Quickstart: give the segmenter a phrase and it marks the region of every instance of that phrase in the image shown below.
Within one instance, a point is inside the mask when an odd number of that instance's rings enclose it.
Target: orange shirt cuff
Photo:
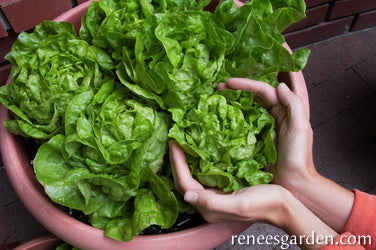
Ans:
[[[343,231],[349,231],[356,235],[362,234],[366,235],[367,234],[375,233],[376,228],[374,223],[376,218],[376,196],[366,193],[360,191],[356,189],[351,190],[355,193],[355,199],[352,211]]]
[[[346,223],[343,232],[351,232],[354,236],[358,238],[359,243],[363,245],[367,249],[376,249],[376,196],[360,191],[356,189],[352,189],[355,195],[355,198],[352,210],[347,222]]]

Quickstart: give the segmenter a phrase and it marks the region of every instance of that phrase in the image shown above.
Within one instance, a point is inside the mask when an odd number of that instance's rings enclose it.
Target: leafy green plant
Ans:
[[[156,112],[153,108],[141,104],[134,99],[130,99],[124,91],[114,90],[114,82],[108,82],[94,95],[93,91],[84,92],[76,96],[69,104],[66,111],[65,128],[65,135],[61,134],[56,135],[40,147],[34,161],[34,168],[37,178],[43,185],[46,192],[52,200],[59,204],[82,211],[89,216],[92,224],[98,228],[105,229],[105,235],[120,240],[129,240],[151,225],[159,225],[163,228],[169,228],[175,221],[178,214],[178,206],[176,198],[165,183],[156,173],[160,172],[167,146],[168,120],[165,114]]]
[[[224,90],[210,96],[202,95],[196,107],[187,112],[183,109],[171,109],[175,123],[170,130],[169,136],[175,139],[183,148],[187,155],[187,160],[192,174],[203,184],[210,187],[218,187],[227,192],[238,190],[247,186],[271,182],[272,174],[261,170],[266,164],[276,161],[276,152],[274,144],[275,135],[274,128],[274,119],[268,112],[253,101],[253,95],[245,91]]]
[[[303,49],[291,55],[282,45],[284,41],[281,31],[292,23],[305,17],[305,3],[299,0],[287,1],[254,0],[239,8],[230,0],[222,1],[213,14],[202,10],[207,1],[178,1],[167,0],[151,2],[139,1],[128,1],[124,3],[120,1],[104,1],[92,4],[83,18],[83,24],[80,33],[81,37],[106,51],[117,62],[116,73],[122,83],[132,92],[156,103],[163,109],[192,106],[197,102],[201,94],[213,94],[217,83],[229,77],[244,77],[268,82],[274,86],[278,85],[277,74],[282,71],[299,71],[304,67],[310,51]]]
[[[165,162],[168,139],[174,139],[183,147],[193,176],[204,185],[220,188],[227,192],[238,190],[246,186],[270,182],[273,176],[262,168],[276,160],[274,121],[267,111],[254,101],[251,92],[229,90],[216,91],[216,85],[230,77],[244,77],[265,81],[276,87],[278,73],[284,71],[300,71],[305,65],[310,51],[303,49],[291,54],[283,45],[284,39],[280,32],[292,23],[304,18],[305,5],[303,0],[253,0],[239,8],[230,0],[222,0],[213,13],[203,10],[211,1],[179,0],[101,0],[92,2],[83,17],[79,38],[70,23],[43,21],[32,34],[21,33],[7,58],[13,64],[10,84],[0,88],[0,102],[11,111],[12,119],[3,124],[13,133],[36,139],[41,145],[33,162],[36,176],[53,202],[81,211],[88,215],[93,226],[104,230],[106,236],[122,241],[128,241],[152,224],[168,229],[176,221],[178,214],[193,211],[174,189],[168,162]]]
[[[300,71],[306,64],[310,51],[305,48],[290,54],[283,45],[285,41],[284,36],[280,33],[291,24],[305,18],[305,1],[263,0],[253,0],[239,8],[231,0],[227,0],[222,2],[216,9],[214,13],[216,17],[234,37],[234,42],[228,55],[225,67],[228,76],[249,78],[270,83],[273,87],[278,85],[278,73],[286,71]]]
[[[111,62],[111,58],[102,50],[92,46],[76,36],[72,24],[63,22],[59,23],[45,21],[36,27],[34,32],[30,34],[22,32],[13,46],[11,51],[5,58],[12,63],[11,82],[0,89],[0,102],[12,112],[14,119],[5,122],[5,127],[13,133],[38,139],[48,139],[64,130],[63,121],[68,102],[77,94],[90,89],[97,89],[114,74],[106,69]]]

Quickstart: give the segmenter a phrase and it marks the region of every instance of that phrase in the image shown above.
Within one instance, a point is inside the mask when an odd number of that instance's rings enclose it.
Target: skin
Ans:
[[[282,186],[288,190],[327,224],[337,232],[341,232],[351,212],[354,201],[354,193],[348,190],[328,179],[318,174],[313,161],[312,147],[313,143],[313,132],[310,124],[303,107],[301,98],[291,91],[281,91],[281,88],[276,89],[265,83],[244,79],[230,79],[225,85],[221,84],[220,88],[244,89],[252,92],[260,98],[276,119],[278,128],[278,157],[276,165],[268,169],[274,176],[273,182]]]
[[[336,237],[343,228],[351,212],[354,200],[353,193],[318,174],[314,166],[312,153],[313,135],[312,129],[302,104],[302,100],[282,82],[276,89],[266,83],[247,79],[233,78],[218,86],[219,89],[229,88],[246,90],[254,93],[260,103],[269,110],[276,120],[278,133],[277,147],[278,151],[278,158],[275,166],[268,166],[268,170],[274,175],[273,184],[251,186],[232,193],[225,193],[216,189],[205,189],[202,185],[192,178],[182,150],[176,142],[170,142],[170,158],[175,186],[180,193],[184,195],[185,200],[193,205],[203,216],[209,222],[237,221],[244,222],[266,222],[274,225],[282,229],[291,235],[301,236],[309,235],[314,231],[316,235],[331,236]],[[322,246],[317,242],[313,245],[303,243],[302,247],[306,249],[317,249]]]

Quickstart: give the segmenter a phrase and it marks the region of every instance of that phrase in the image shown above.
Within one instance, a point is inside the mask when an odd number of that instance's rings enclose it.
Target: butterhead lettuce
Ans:
[[[193,176],[198,179],[200,183],[210,187],[217,187],[227,192],[238,190],[247,186],[268,183],[272,180],[272,174],[261,170],[269,163],[274,163],[276,159],[276,152],[274,144],[275,134],[273,117],[263,108],[253,101],[253,94],[245,91],[223,90],[213,95],[202,95],[197,105],[188,111],[181,108],[170,109],[175,122],[169,132],[169,136],[176,140],[182,147],[186,153],[187,161]]]
[[[238,8],[232,0],[225,0],[219,4],[214,13],[215,17],[224,25],[225,29],[231,33],[234,39],[231,49],[227,55],[227,60],[225,66],[227,74],[232,77],[242,77],[267,82],[274,86],[278,86],[278,72],[299,71],[303,69],[306,64],[309,53],[308,49],[301,49],[292,54],[282,45],[285,41],[284,37],[281,33],[284,29],[293,23],[305,18],[305,1],[262,0],[253,0]]]
[[[159,176],[167,146],[168,120],[165,114],[159,113],[152,108],[141,104],[120,90],[115,89],[114,82],[108,82],[95,94],[91,91],[84,92],[76,96],[69,104],[66,111],[65,128],[65,135],[59,134],[53,137],[39,148],[34,163],[34,168],[37,178],[44,187],[46,192],[53,201],[61,205],[80,210],[89,216],[93,225],[105,230],[105,235],[122,241],[129,240],[151,225],[158,225],[164,228],[170,227],[175,221],[178,214],[178,205],[174,195]]]
[[[305,66],[309,52],[306,48],[292,54],[282,45],[285,41],[281,32],[291,24],[305,17],[305,1],[253,0],[238,8],[232,0],[225,0],[220,2],[213,14],[202,10],[208,1],[193,2],[180,0],[172,1],[112,1],[94,2],[83,18],[83,24],[80,34],[86,40],[102,48],[114,58],[117,64],[116,73],[121,82],[132,92],[157,105],[163,109],[183,107],[190,107],[199,100],[200,95],[214,93],[217,83],[225,80],[229,77],[244,77],[267,82],[274,86],[278,84],[278,73],[284,71],[299,71]]]
[[[225,61],[225,53],[231,41],[231,36],[217,24],[211,13],[200,11],[186,11],[167,14],[160,14],[154,18],[149,18],[143,21],[154,29],[146,35],[140,30],[137,36],[135,47],[135,58],[128,58],[118,65],[117,75],[123,84],[133,91],[137,89],[141,92],[155,100],[163,108],[169,108],[189,106],[196,102],[201,94],[210,94],[214,92],[219,75],[223,74],[221,69]]]
[[[49,21],[45,21],[36,27],[34,32],[30,34],[22,32],[13,46],[11,51],[5,58],[12,63],[11,78],[10,83],[0,89],[0,102],[12,112],[14,119],[5,122],[5,127],[14,133],[38,139],[48,139],[64,130],[64,119],[65,111],[69,101],[77,94],[92,89],[97,89],[107,80],[106,69],[111,61],[104,51],[95,48],[76,36],[72,24],[63,22],[59,23]]]

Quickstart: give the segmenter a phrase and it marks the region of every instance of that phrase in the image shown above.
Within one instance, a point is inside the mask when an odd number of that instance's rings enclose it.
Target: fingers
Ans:
[[[292,126],[296,128],[302,127],[302,126],[306,127],[309,123],[309,121],[302,101],[301,98],[289,89],[286,84],[282,83],[281,82],[278,86],[277,91],[280,101],[287,109],[288,116]]]
[[[170,147],[170,162],[171,164],[173,177],[176,189],[182,194],[191,189],[199,189],[197,190],[203,189],[202,185],[192,178],[188,165],[187,165],[184,153],[180,146],[174,141],[170,141],[169,145]]]
[[[239,0],[234,0],[234,2],[235,2],[237,7],[240,7],[244,5],[244,3]]]
[[[241,78],[229,78],[226,83],[226,87],[233,89],[239,89],[246,90],[252,93],[253,93],[260,98],[266,104],[271,107],[280,104],[276,89],[269,84],[264,82],[249,79]]]
[[[174,141],[170,141],[170,158],[175,186],[178,191],[182,194],[184,194],[184,199],[199,210],[207,221],[211,222],[230,221],[244,221],[245,219],[241,216],[236,215],[232,213],[235,200],[233,196],[226,194],[222,191],[215,189],[204,189],[203,186],[193,179],[190,173],[189,168],[186,162],[184,153],[179,145]]]
[[[277,121],[277,125],[281,125],[285,119],[286,119],[287,115],[286,107],[282,105],[277,105],[279,106],[274,106],[270,111],[272,115],[275,119]]]

